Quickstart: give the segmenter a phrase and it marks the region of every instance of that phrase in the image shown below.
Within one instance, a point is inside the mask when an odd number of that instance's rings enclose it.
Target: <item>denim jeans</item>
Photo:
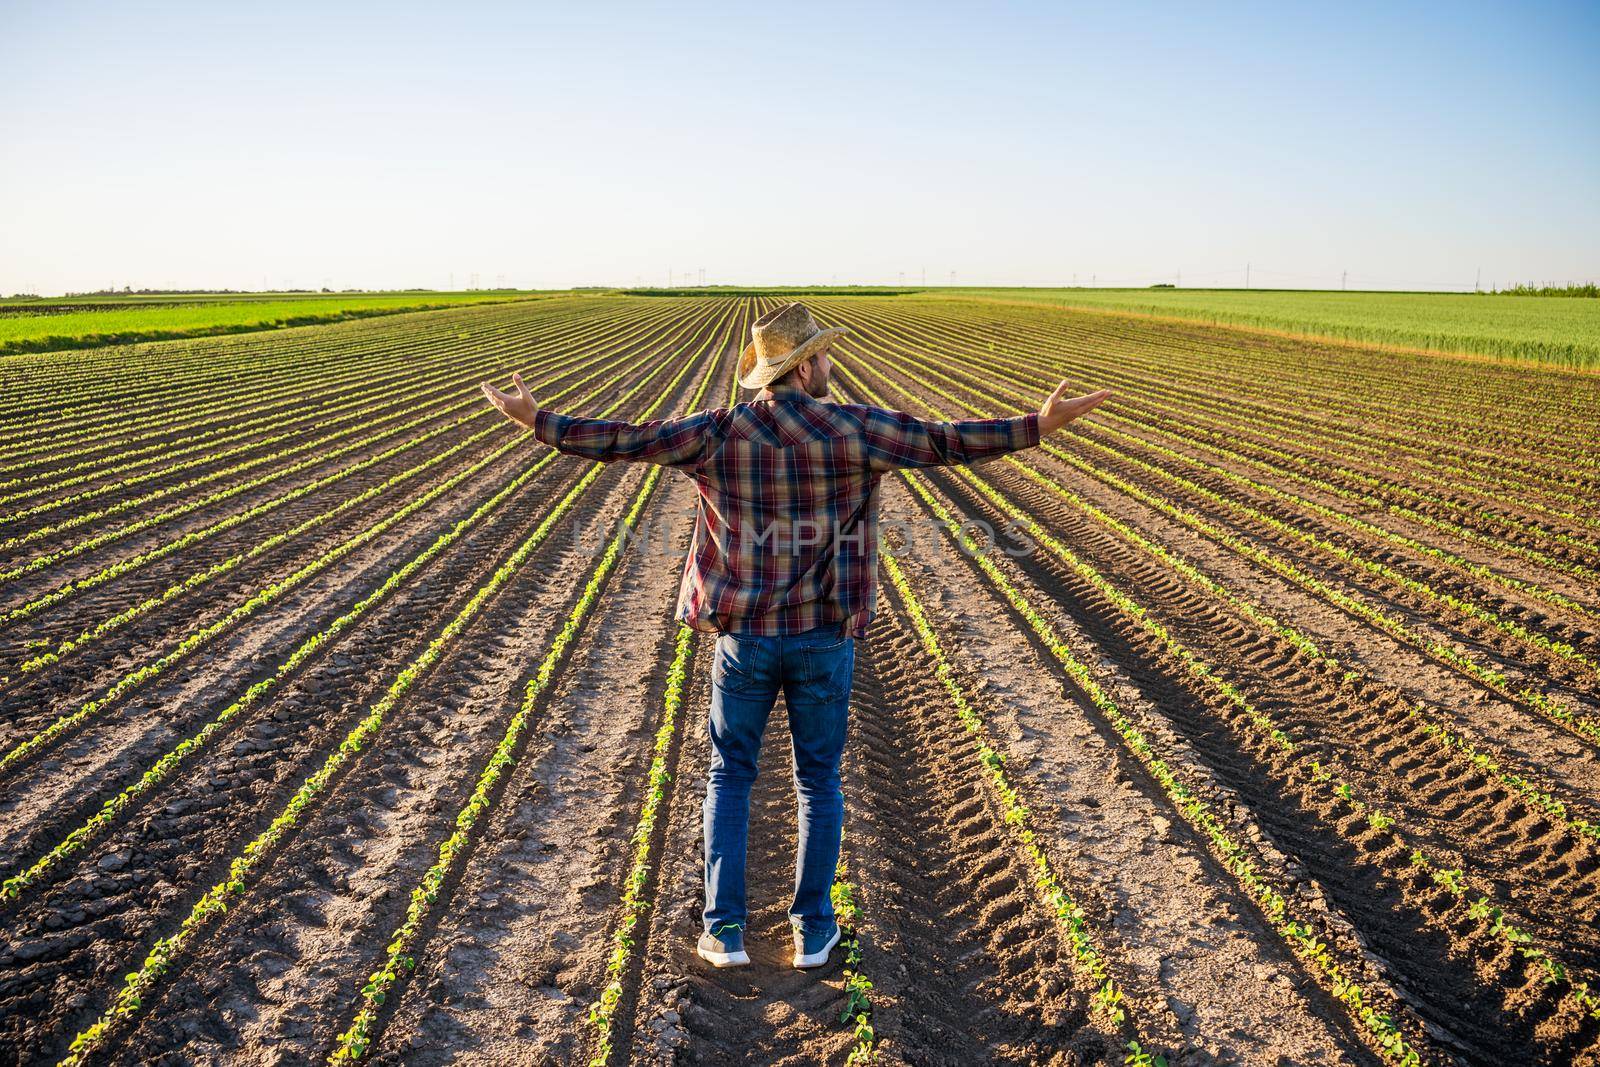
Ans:
[[[840,848],[844,804],[839,769],[845,738],[854,662],[854,640],[830,628],[786,636],[720,635],[716,645],[710,713],[711,748],[709,782],[703,808],[705,853],[705,930],[714,931],[734,922],[743,927],[747,920],[745,875],[750,797],[766,722],[781,689],[787,702],[799,820],[794,897],[789,912],[791,921],[814,933],[828,932],[834,920],[831,894]]]

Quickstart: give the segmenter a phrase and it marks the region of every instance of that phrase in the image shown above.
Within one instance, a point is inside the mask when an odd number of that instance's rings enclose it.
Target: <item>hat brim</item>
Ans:
[[[800,363],[830,346],[837,338],[850,332],[844,327],[835,327],[822,330],[785,356],[783,360],[774,364],[761,364],[757,362],[754,341],[748,343],[741,355],[738,371],[739,387],[749,390],[761,389],[781,377]]]

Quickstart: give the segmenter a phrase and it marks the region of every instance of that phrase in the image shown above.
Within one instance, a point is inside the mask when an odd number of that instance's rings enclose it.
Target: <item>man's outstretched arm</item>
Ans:
[[[562,452],[600,461],[643,461],[672,466],[692,465],[699,457],[709,420],[705,413],[639,424],[558,414],[540,407],[518,374],[513,375],[514,390],[505,392],[486,382],[481,385],[486,396],[508,419],[533,431],[536,438]]]
[[[1109,389],[1067,398],[1068,382],[1063,381],[1035,413],[1015,417],[938,422],[919,419],[906,413],[874,408],[866,426],[869,457],[875,469],[969,464],[1036,445],[1041,439],[1091,411],[1111,395]]]

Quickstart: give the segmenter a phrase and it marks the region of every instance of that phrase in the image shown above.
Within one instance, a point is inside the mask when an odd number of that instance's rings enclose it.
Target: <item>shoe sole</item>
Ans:
[[[798,952],[794,955],[793,966],[797,969],[814,969],[827,964],[832,948],[837,945],[841,937],[841,930],[836,926],[835,932],[827,944],[818,952],[804,955]]]
[[[750,960],[747,952],[742,950],[734,953],[712,952],[696,948],[699,956],[714,967],[719,968],[745,966],[749,964]]]

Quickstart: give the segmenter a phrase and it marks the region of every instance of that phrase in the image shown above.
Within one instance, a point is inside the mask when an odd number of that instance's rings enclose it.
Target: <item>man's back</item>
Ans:
[[[901,467],[971,463],[1037,443],[1037,415],[956,422],[929,422],[886,409],[821,402],[798,388],[779,386],[747,404],[637,425],[540,413],[534,428],[539,439],[566,452],[598,459],[635,459],[667,464],[694,475],[701,500],[678,603],[678,617],[698,629],[768,635],[794,634],[823,626],[860,637],[870,623],[877,587],[877,484],[883,473]]]

